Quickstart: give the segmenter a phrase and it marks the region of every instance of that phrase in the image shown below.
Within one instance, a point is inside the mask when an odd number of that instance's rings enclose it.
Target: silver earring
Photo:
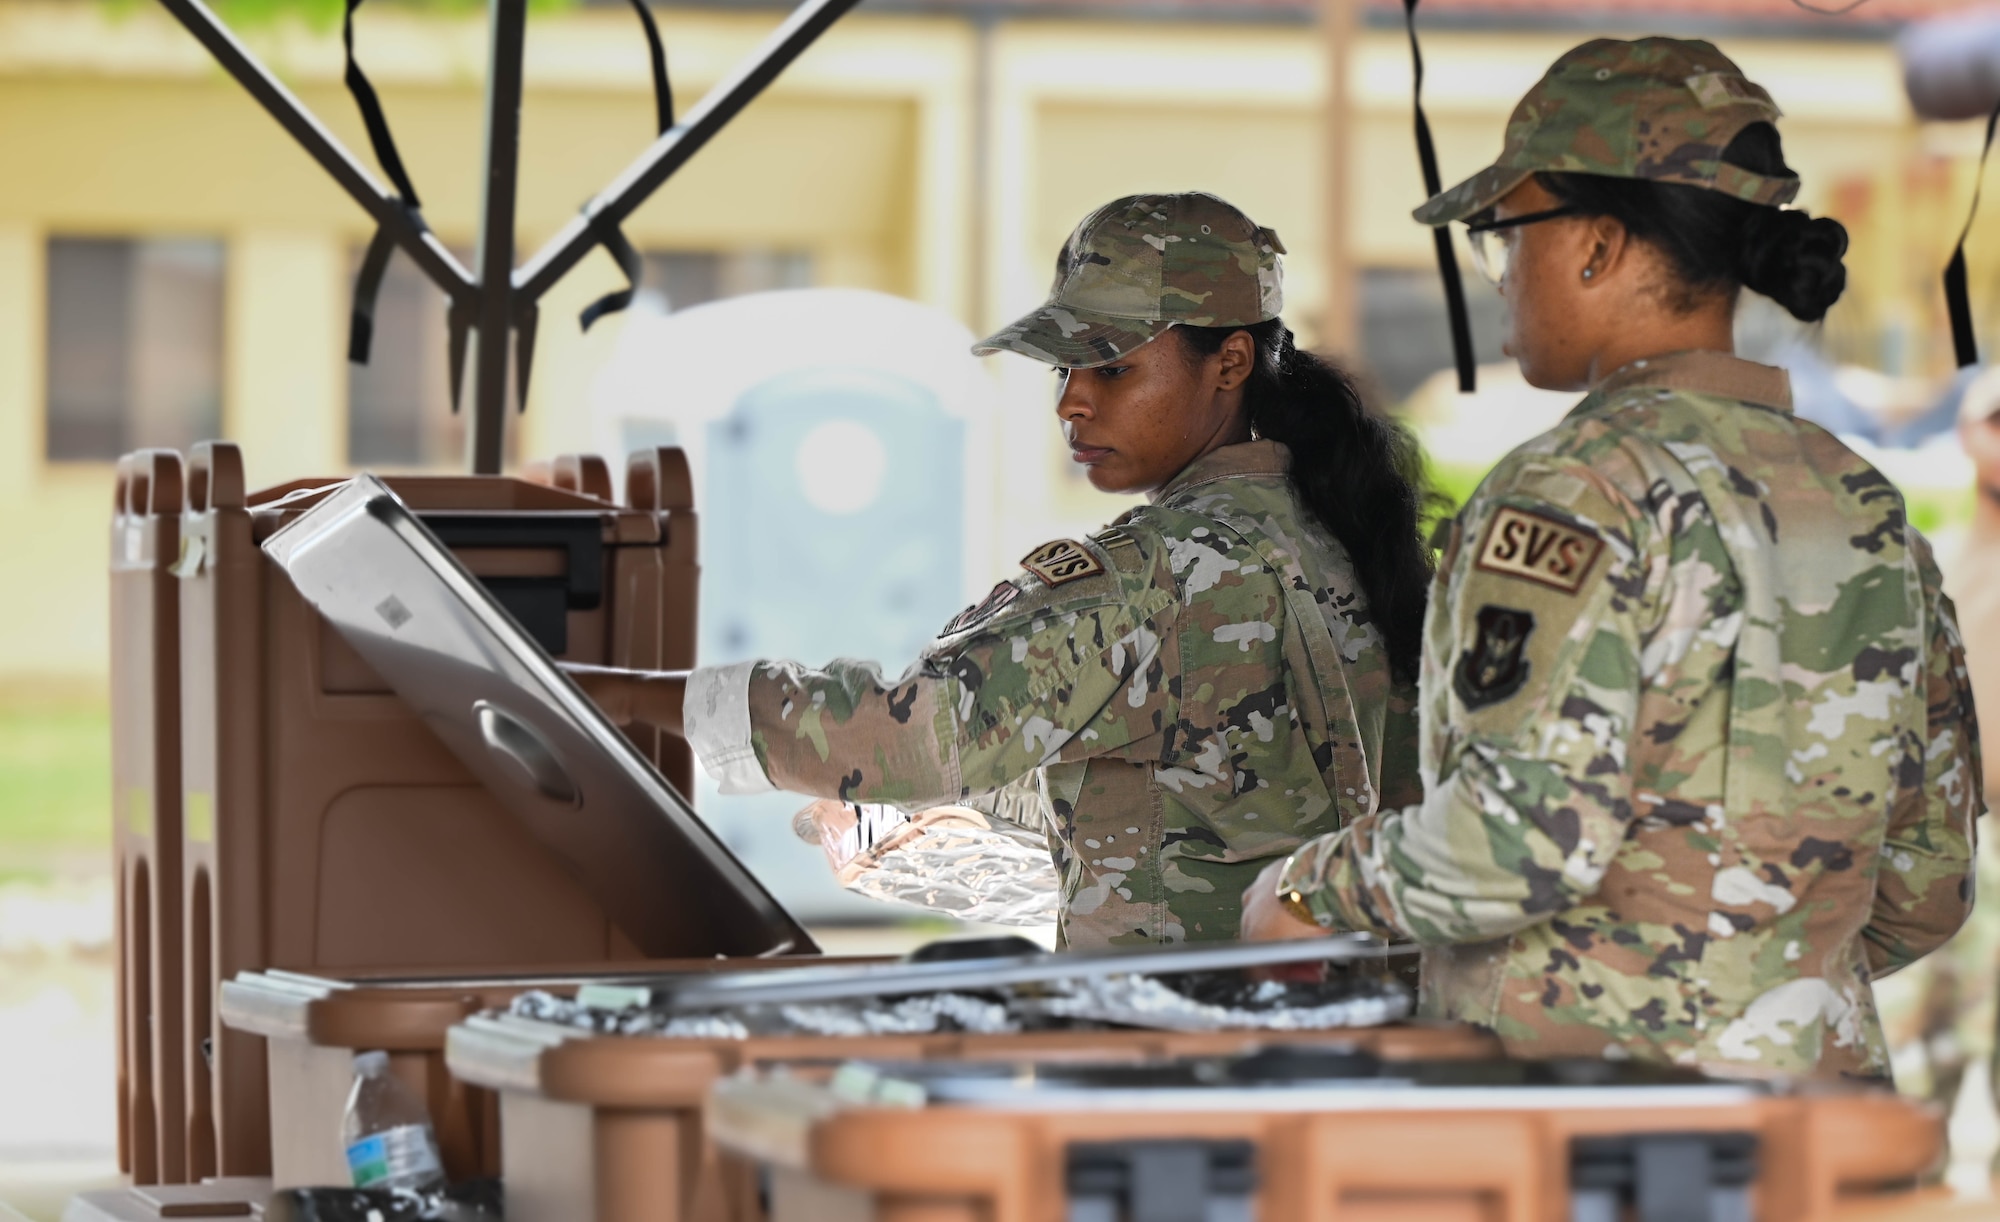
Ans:
[[[1583,279],[1588,280],[1592,278],[1594,274],[1594,270],[1590,268],[1583,269],[1582,275]]]

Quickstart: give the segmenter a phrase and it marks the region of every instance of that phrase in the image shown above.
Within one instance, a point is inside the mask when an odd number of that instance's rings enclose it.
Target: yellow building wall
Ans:
[[[863,14],[846,18],[626,225],[640,248],[807,250],[818,283],[885,290],[932,304],[983,331],[1035,305],[1046,292],[1054,254],[1078,217],[1130,190],[1202,188],[1222,193],[1283,234],[1288,247],[1288,318],[1311,343],[1327,296],[1326,53],[1315,30],[1293,26],[1027,20],[983,26],[955,18]],[[364,214],[162,12],[51,0],[0,0],[0,514],[0,566],[36,593],[12,600],[0,638],[0,677],[102,674],[105,666],[104,552],[109,466],[42,462],[44,245],[50,234],[206,234],[228,242],[224,431],[243,444],[256,483],[345,470],[346,332],[352,257],[370,233]],[[523,260],[651,141],[652,108],[641,37],[628,12],[610,7],[535,19],[529,33],[519,234]],[[1960,129],[1919,129],[1910,119],[1889,45],[1737,40],[1728,49],[1787,106],[1787,152],[1809,182],[1803,204],[1827,208],[1834,184],[1864,179],[1893,196],[1892,168],[1964,145]],[[387,7],[363,13],[359,44],[437,233],[466,248],[475,240],[485,31],[478,18],[430,18]],[[1340,183],[1354,253],[1367,266],[1428,267],[1430,240],[1407,216],[1423,193],[1410,136],[1408,46],[1396,29],[1365,29],[1353,47],[1353,146]],[[973,520],[1000,557],[1114,516],[1126,502],[1096,494],[1072,471],[1051,420],[1047,371],[1003,357],[992,364],[1007,404],[992,457],[997,511]],[[1427,100],[1446,177],[1455,180],[1491,161],[1513,101],[1578,34],[1435,31],[1426,37]],[[575,311],[623,281],[608,258],[596,252],[544,301],[530,410],[513,419],[524,458],[584,445],[589,381],[617,342],[617,317],[581,335]],[[1920,310],[1948,237],[1936,224],[1916,239],[1878,220],[1855,231],[1853,315]],[[372,168],[333,34],[280,26],[247,40],[358,158]],[[665,9],[660,14],[682,111],[763,39],[781,14]]]
[[[35,596],[11,600],[0,637],[0,679],[101,675],[106,667],[105,544],[111,465],[43,462],[44,246],[50,235],[199,235],[227,243],[223,433],[243,445],[253,484],[346,471],[346,345],[353,256],[372,234],[366,215],[168,19],[149,9],[113,20],[97,5],[0,3],[0,362],[0,512],[19,526],[0,539],[0,565],[34,587]],[[967,278],[946,212],[964,208],[962,128],[968,37],[956,22],[859,19],[829,36],[632,217],[624,231],[640,249],[778,248],[811,254],[818,283],[883,290],[964,312]],[[519,239],[523,261],[650,143],[653,112],[641,41],[628,13],[582,13],[533,23],[523,124]],[[435,232],[448,244],[471,248],[477,228],[484,36],[481,22],[421,19],[391,9],[363,18],[361,48]],[[616,344],[617,317],[581,334],[576,312],[623,280],[610,258],[595,252],[545,300],[529,412],[511,418],[524,457],[581,447],[589,429],[580,405],[591,374]],[[287,28],[253,36],[254,48],[365,166],[374,164],[351,100],[339,84],[338,43],[328,36]],[[779,15],[687,14],[664,11],[682,111],[766,34]]]

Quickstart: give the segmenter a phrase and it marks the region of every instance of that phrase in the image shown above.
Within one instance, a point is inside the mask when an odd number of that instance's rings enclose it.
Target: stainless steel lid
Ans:
[[[290,576],[300,592],[384,678],[451,750],[596,897],[643,953],[651,957],[754,956],[817,951],[811,937],[727,848],[691,807],[380,480],[363,474],[266,540],[262,547]]]

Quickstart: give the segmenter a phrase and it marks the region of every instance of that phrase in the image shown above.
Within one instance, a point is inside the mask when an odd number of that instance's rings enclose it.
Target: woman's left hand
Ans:
[[[1265,868],[1246,890],[1243,897],[1243,916],[1239,935],[1242,941],[1281,941],[1326,936],[1328,932],[1316,923],[1302,920],[1286,908],[1279,900],[1278,883],[1285,865],[1285,861],[1278,861]]]

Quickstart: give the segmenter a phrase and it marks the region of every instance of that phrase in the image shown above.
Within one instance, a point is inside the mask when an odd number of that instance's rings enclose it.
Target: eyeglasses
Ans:
[[[1566,206],[1506,219],[1467,224],[1467,236],[1474,264],[1484,278],[1497,287],[1501,284],[1507,271],[1514,243],[1514,230],[1526,225],[1579,214],[1577,208]]]

